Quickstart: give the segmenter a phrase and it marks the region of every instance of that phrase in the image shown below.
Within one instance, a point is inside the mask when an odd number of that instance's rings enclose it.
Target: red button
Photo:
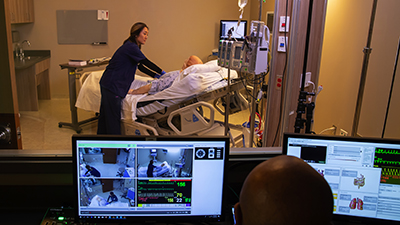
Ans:
[[[277,79],[278,82],[282,82],[282,79],[280,78]]]
[[[281,83],[277,83],[277,87],[280,88],[282,86]]]

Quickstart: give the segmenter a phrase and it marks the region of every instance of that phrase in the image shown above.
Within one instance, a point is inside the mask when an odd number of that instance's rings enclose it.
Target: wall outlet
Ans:
[[[278,39],[278,46],[277,51],[280,52],[286,52],[286,50],[288,42],[288,37],[285,38],[285,36],[279,36]]]
[[[283,78],[283,75],[277,75],[276,78],[276,88],[277,90],[281,90]]]
[[[279,32],[288,32],[289,30],[289,25],[290,17],[288,16],[282,16],[280,17],[279,28]]]
[[[306,72],[305,84],[304,84],[305,86],[303,87],[307,87],[311,84],[307,82],[311,81],[311,72]],[[303,73],[302,75],[301,73],[300,79],[300,83],[299,87],[301,88],[302,82]]]
[[[348,132],[343,129],[340,129],[340,135],[343,136],[347,136],[348,134]]]

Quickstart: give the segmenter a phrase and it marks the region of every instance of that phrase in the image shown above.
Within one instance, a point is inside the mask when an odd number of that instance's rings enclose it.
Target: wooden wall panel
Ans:
[[[0,142],[0,148],[15,149],[21,149],[22,146],[20,134],[19,111],[18,107],[16,86],[12,45],[10,15],[8,1],[0,1],[0,46],[2,46],[2,51],[0,51],[0,121],[0,125],[10,127],[11,131],[11,142]]]
[[[276,3],[274,31],[274,49],[272,49],[272,56],[270,80],[269,79],[268,106],[269,112],[266,119],[266,125],[265,129],[266,133],[264,140],[265,146],[279,146],[281,136],[282,132],[294,132],[294,127],[300,87],[300,79],[303,71],[304,55],[308,18],[309,0],[299,1],[301,0],[290,1],[286,9],[286,0],[278,0]],[[313,0],[313,11],[310,35],[310,40],[308,56],[307,71],[312,73],[312,81],[317,85],[318,81],[320,57],[321,56],[325,17],[327,1],[317,1]],[[277,52],[278,36],[284,36],[284,33],[279,33],[279,17],[286,15],[286,10],[288,16],[290,16],[290,29],[287,34],[288,38],[288,49],[287,53]],[[279,75],[283,75],[283,85],[282,90],[276,87],[276,80]],[[304,90],[311,91],[309,88]],[[287,63],[286,70],[285,68],[286,61]]]

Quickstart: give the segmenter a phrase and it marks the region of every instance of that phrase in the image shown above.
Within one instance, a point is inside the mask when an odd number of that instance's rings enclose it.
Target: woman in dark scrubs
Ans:
[[[153,77],[158,78],[165,73],[163,70],[146,58],[144,54],[141,51],[141,45],[144,45],[148,37],[148,28],[146,24],[139,22],[132,26],[129,38],[124,41],[123,45],[119,47],[112,57],[102,76],[100,81],[101,93],[101,104],[99,117],[97,134],[121,134],[121,127],[120,123],[121,117],[121,111],[122,101],[128,93],[130,86],[134,79],[137,67],[141,71]]]

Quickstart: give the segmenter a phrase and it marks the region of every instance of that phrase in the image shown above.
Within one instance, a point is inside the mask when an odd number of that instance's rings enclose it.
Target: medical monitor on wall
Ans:
[[[75,213],[79,221],[92,223],[99,222],[125,223],[134,222],[158,222],[173,221],[190,222],[197,221],[210,222],[223,221],[225,217],[223,199],[226,174],[226,165],[229,154],[229,139],[224,137],[158,137],[124,136],[75,135],[72,137],[74,168],[74,186],[76,195]]]
[[[235,38],[238,40],[244,40],[245,37],[247,33],[247,21],[242,19],[238,27],[238,20],[221,20],[220,23],[220,40],[223,39],[228,39],[228,33],[231,28],[233,28],[232,36],[230,37]]]
[[[327,181],[332,189],[334,201],[334,220],[339,220],[360,222],[366,224],[400,224],[400,140],[379,139],[371,138],[362,138],[338,136],[328,136],[297,134],[284,134],[283,146],[283,154],[291,155],[301,158],[321,174]]]

